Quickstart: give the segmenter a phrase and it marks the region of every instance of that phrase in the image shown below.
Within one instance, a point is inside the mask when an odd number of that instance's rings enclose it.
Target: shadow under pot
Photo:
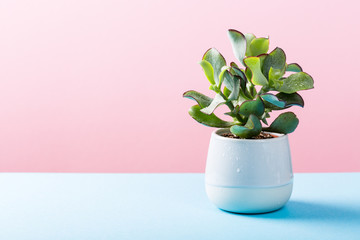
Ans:
[[[205,174],[206,192],[210,201],[222,210],[239,213],[262,213],[274,211],[284,206],[291,196],[293,184],[293,176],[288,136],[283,134],[270,133],[275,138],[263,139],[235,139],[221,136],[225,133],[229,133],[229,129],[218,129],[212,133],[209,147]]]

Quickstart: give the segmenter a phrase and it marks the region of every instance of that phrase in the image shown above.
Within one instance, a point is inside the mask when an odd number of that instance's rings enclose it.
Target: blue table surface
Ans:
[[[161,239],[273,239],[299,239],[303,240],[314,239],[360,239],[360,173],[295,174],[293,195],[287,205],[278,211],[266,214],[252,215],[233,214],[219,210],[207,199],[204,187],[204,174],[102,174],[24,173],[0,173],[0,240],[20,240],[93,239]]]

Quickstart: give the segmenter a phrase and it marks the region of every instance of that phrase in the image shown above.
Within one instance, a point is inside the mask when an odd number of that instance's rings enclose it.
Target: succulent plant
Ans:
[[[287,64],[285,52],[279,46],[269,53],[269,38],[257,38],[252,34],[244,34],[231,28],[228,32],[234,54],[239,63],[239,65],[233,62],[228,66],[223,56],[215,48],[211,48],[205,52],[200,64],[204,71],[206,77],[210,83],[210,89],[216,93],[213,99],[199,92],[191,90],[184,93],[183,96],[194,100],[198,103],[191,107],[189,111],[190,116],[200,123],[210,127],[223,128],[230,128],[231,133],[241,138],[252,138],[260,134],[261,131],[265,131],[286,134],[293,132],[297,127],[299,120],[293,112],[287,112],[281,113],[269,126],[267,121],[272,111],[284,110],[292,106],[297,106],[304,107],[304,102],[301,96],[297,92],[303,90],[312,89],[314,84],[312,77],[303,71],[299,64],[295,63]],[[231,110],[225,114],[231,116],[234,121],[225,121],[216,116],[214,112],[216,108],[224,104]],[[244,68],[239,67],[240,63]]]

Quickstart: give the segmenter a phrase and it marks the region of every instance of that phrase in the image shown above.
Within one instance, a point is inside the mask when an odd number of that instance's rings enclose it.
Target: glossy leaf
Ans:
[[[239,109],[239,113],[245,116],[254,115],[260,117],[263,115],[265,109],[264,104],[260,97],[259,96],[255,99],[257,100],[246,101],[241,104]]]
[[[265,59],[263,64],[262,71],[265,77],[268,78],[269,78],[269,72],[271,67],[274,69],[278,69],[282,71],[285,70],[286,62],[286,56],[284,52],[281,48],[275,48],[272,52],[268,54],[268,55]]]
[[[201,112],[205,114],[210,115],[216,108],[222,104],[223,104],[227,101],[219,94],[216,94],[212,102],[205,108],[201,109]]]
[[[299,120],[294,113],[290,112],[286,112],[281,114],[272,122],[272,123],[268,128],[264,128],[262,129],[266,131],[273,132],[287,134],[293,132],[296,128],[298,126]]]
[[[234,100],[238,99],[240,90],[240,83],[241,79],[239,77],[235,76],[234,75],[233,82],[233,89],[228,99],[230,100]]]
[[[277,96],[277,98],[282,101],[285,102],[285,107],[289,107],[295,105],[302,107],[304,107],[304,101],[302,97],[297,93],[288,94],[284,93],[279,93],[275,95]]]
[[[251,80],[252,76],[252,72],[251,72],[250,68],[246,67],[245,71],[245,75],[248,80]]]
[[[269,86],[274,89],[279,89],[282,85],[283,84],[282,77],[284,73],[284,71],[283,70],[275,69],[271,67],[269,73],[268,80],[269,78]]]
[[[203,69],[205,74],[207,78],[211,84],[215,84],[214,75],[214,70],[212,66],[208,61],[204,60],[200,61],[199,63]]]
[[[270,68],[268,78],[271,81],[275,81],[279,80],[283,75],[284,73],[285,72],[279,69],[275,69],[271,67]]]
[[[244,80],[246,80],[246,76],[245,74],[240,68],[232,66],[231,69],[234,73],[235,74]]]
[[[262,127],[260,121],[257,116],[251,115],[250,115],[248,119],[248,120],[244,126],[235,125],[230,128],[230,130],[233,134],[242,138],[250,138],[259,135],[262,129]]]
[[[219,78],[218,88],[221,88],[222,83],[223,83],[225,72],[227,72],[228,68],[229,69],[231,68],[227,66],[223,66],[220,73]]]
[[[285,102],[278,99],[278,97],[272,94],[268,93],[265,94],[262,94],[261,97],[263,99],[265,106],[265,107],[270,108],[274,108],[275,105],[275,107],[284,108],[286,104],[285,103]]]
[[[251,73],[251,82],[255,85],[259,85],[264,86],[268,85],[268,81],[267,80],[263,74],[261,70],[260,63],[260,58],[258,57],[247,57],[249,58],[245,58],[244,61],[245,65],[250,69]]]
[[[227,89],[231,91],[233,90],[234,83],[233,82],[233,78],[234,78],[232,74],[230,74],[227,70],[224,74],[224,84]]]
[[[193,105],[189,110],[189,112],[190,116],[198,122],[202,124],[210,127],[223,128],[227,128],[231,127],[234,123],[225,121],[219,118],[213,113],[209,115],[205,114],[200,111],[201,109],[202,108],[198,105]]]
[[[254,34],[250,33],[246,33],[248,34],[245,34],[246,42],[246,54],[244,55],[249,56],[253,56],[250,49],[250,44],[252,41],[252,40],[256,38]]]
[[[306,73],[302,72],[300,72],[291,75],[283,80],[283,82],[282,86],[278,89],[277,89],[279,92],[288,93],[288,94],[296,92],[302,90],[312,89],[314,86],[313,87],[314,82],[311,76]]]
[[[202,108],[204,108],[210,105],[213,100],[213,99],[203,94],[193,90],[192,90],[185,92],[183,95],[183,97],[195,100],[201,107]]]
[[[235,62],[231,62],[230,65],[232,67],[234,67],[239,68],[239,67]]]
[[[233,51],[234,54],[237,59],[242,63],[243,63],[243,59],[245,58],[246,48],[246,39],[244,35],[242,33],[232,29],[228,30],[228,36],[229,36]]]
[[[265,59],[268,55],[269,54],[263,54],[256,56],[259,57],[260,61],[260,65],[261,69],[263,68],[263,64]]]
[[[260,120],[265,124],[268,125],[267,119],[269,116],[267,115],[270,115],[266,112],[265,111]]]
[[[219,76],[221,72],[222,67],[225,66],[226,66],[226,62],[224,58],[220,53],[219,51],[214,48],[212,48],[205,52],[202,60],[205,60],[211,64],[213,68],[214,72],[214,79],[216,84],[220,83],[219,82]]]
[[[286,71],[295,72],[302,72],[302,69],[300,65],[296,63],[291,63],[293,64],[288,64],[286,68]]]
[[[267,38],[256,38],[252,40],[250,44],[250,51],[252,55],[252,56],[256,56],[267,53],[269,49],[269,39]]]
[[[223,91],[224,95],[228,98],[231,93],[231,91],[225,86]]]

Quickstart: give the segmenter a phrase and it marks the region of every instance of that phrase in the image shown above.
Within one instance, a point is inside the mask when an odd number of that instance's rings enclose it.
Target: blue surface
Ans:
[[[208,201],[204,189],[204,174],[86,174],[0,173],[0,240],[19,240],[94,239],[157,239],[207,239],[302,239],[360,239],[360,173],[302,174],[295,174],[293,194],[288,204],[279,211],[260,215],[242,215],[229,213],[219,210]]]

